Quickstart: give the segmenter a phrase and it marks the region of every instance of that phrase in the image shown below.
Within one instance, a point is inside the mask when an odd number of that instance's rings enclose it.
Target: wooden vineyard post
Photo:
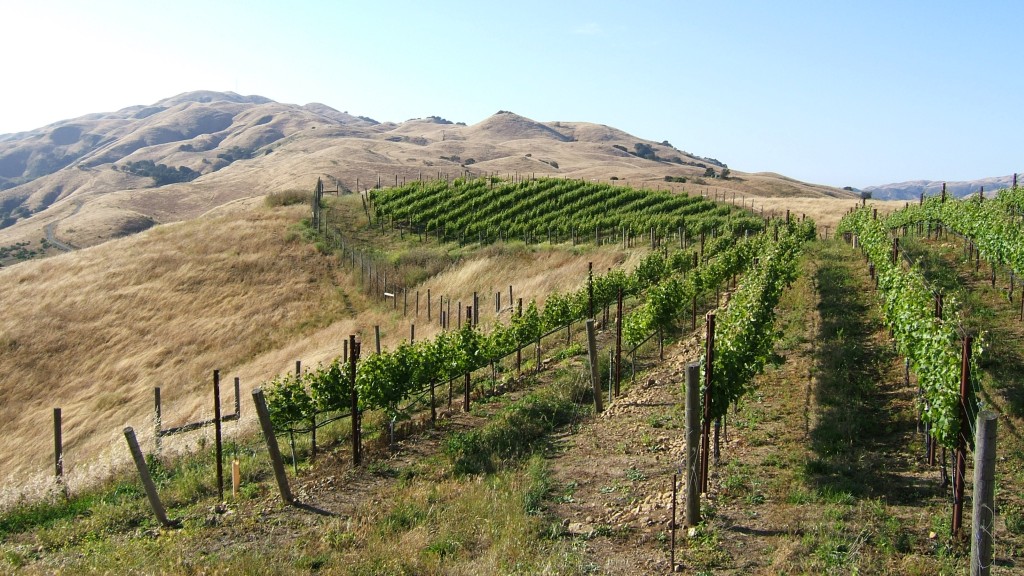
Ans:
[[[535,345],[535,374],[539,374],[542,366],[541,362],[542,358],[541,351],[541,340],[542,339],[538,338]]]
[[[213,375],[214,403],[215,452],[216,456],[216,470],[218,494],[218,498],[220,502],[224,502],[223,485],[223,464],[222,441],[221,407],[220,402],[220,381],[219,370],[214,370]]]
[[[713,362],[715,322],[715,312],[709,312],[706,317],[706,325],[707,329],[705,359],[705,390],[703,402],[703,417],[701,470],[701,491],[706,494],[708,487],[710,447],[711,419],[711,403],[713,380]]]
[[[623,293],[620,287],[617,293],[616,337],[614,375],[614,381],[615,395],[617,398],[620,394],[621,372],[622,346],[623,310]]]
[[[152,509],[158,521],[165,527],[171,527],[174,525],[169,521],[165,510],[160,500],[154,483],[146,465],[145,459],[140,448],[134,431],[132,427],[126,427],[123,431],[135,464],[139,474]]]
[[[472,310],[472,320],[471,325],[475,326],[479,324],[479,302],[478,295],[475,290],[473,295]]]
[[[517,341],[517,356],[516,360],[517,372],[517,376],[521,376],[522,356],[522,343]],[[522,311],[523,299],[519,298],[517,302],[517,309],[516,313],[517,317],[521,319],[522,315]],[[510,287],[510,294],[511,292],[511,285]]]
[[[471,378],[471,374],[468,370],[465,375],[464,388],[463,411],[468,413],[470,410],[470,398]],[[466,325],[472,329],[473,323],[474,306],[467,306],[466,311]],[[474,302],[476,299],[476,295],[474,292]]]
[[[294,499],[290,490],[284,465],[266,403],[265,397],[261,387],[252,391],[253,400],[264,437],[267,444],[275,476],[283,502],[289,504],[293,503]]]
[[[349,378],[351,390],[350,404],[351,434],[353,466],[359,466],[361,463],[361,419],[358,400],[358,392],[356,386],[356,372],[357,364],[360,354],[360,343],[356,341],[355,335],[349,335],[350,356],[349,363]]]
[[[55,473],[55,479],[58,484],[62,484],[64,474],[62,440],[62,413],[61,408],[53,408],[54,453]]]
[[[436,382],[431,378],[430,385],[430,395],[431,417],[431,424],[436,423],[437,416],[436,403]]]
[[[161,447],[162,414],[161,405],[161,393],[159,387],[154,387],[154,406],[155,410],[154,427],[154,432],[155,452],[159,454]]]
[[[974,481],[971,550],[971,576],[986,576],[990,574],[993,556],[994,501],[997,425],[997,413],[987,410],[979,414],[976,423]]]
[[[603,412],[601,383],[599,374],[598,355],[594,322],[594,318],[586,319],[586,327],[588,347],[588,355],[590,367],[590,377],[594,395],[594,400],[595,412],[599,413]]]
[[[375,345],[375,352],[380,355],[381,352],[380,328],[379,325],[374,325]]]
[[[686,392],[685,411],[686,433],[686,481],[685,522],[687,526],[693,527],[700,523],[700,499],[701,476],[699,456],[699,448],[701,435],[700,384],[699,363],[693,362],[686,367]]]
[[[970,364],[971,348],[973,340],[972,336],[965,336],[962,342],[960,397],[960,425],[954,457],[953,500],[954,505],[952,525],[952,534],[955,539],[960,537],[962,526],[962,518],[966,468],[966,452],[967,438],[970,433],[969,415],[967,409],[971,374],[970,373]]]
[[[427,318],[428,322],[432,320],[432,302],[431,289],[427,288]]]

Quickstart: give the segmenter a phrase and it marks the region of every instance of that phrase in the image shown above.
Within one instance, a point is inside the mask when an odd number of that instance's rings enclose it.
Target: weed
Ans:
[[[1024,534],[1024,507],[1013,504],[1008,504],[1003,506],[1001,510],[1007,530],[1014,534]]]
[[[502,410],[492,421],[482,428],[450,435],[444,443],[443,450],[451,459],[455,474],[472,474],[496,471],[500,460],[521,458],[533,452],[550,431],[575,419],[579,412],[577,407],[569,398],[551,393],[532,393]]]
[[[380,524],[379,528],[383,534],[400,532],[409,530],[421,524],[425,519],[427,515],[425,510],[414,504],[409,502],[401,502],[385,515]]]
[[[424,551],[437,556],[441,560],[450,557],[455,557],[460,550],[462,549],[463,545],[461,541],[449,535],[446,535],[428,544]]]
[[[643,472],[633,466],[625,470],[625,475],[628,480],[635,482],[644,481],[647,477]]]
[[[694,536],[687,541],[687,545],[684,551],[684,556],[688,562],[700,568],[710,569],[725,566],[731,559],[730,555],[720,544],[717,533],[712,530],[705,524],[701,524],[696,530]]]
[[[527,468],[528,483],[524,493],[523,501],[525,511],[530,514],[540,514],[543,510],[543,501],[551,490],[552,481],[550,476],[550,472],[544,459],[538,456],[534,456],[529,462]]]
[[[564,348],[555,354],[555,360],[560,361],[573,357],[583,355],[585,351],[581,343],[575,342]]]

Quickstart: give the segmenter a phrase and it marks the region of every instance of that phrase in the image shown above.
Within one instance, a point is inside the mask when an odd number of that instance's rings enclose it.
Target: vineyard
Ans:
[[[613,270],[606,274],[590,275],[584,285],[574,292],[548,294],[542,311],[534,299],[523,309],[522,301],[508,324],[497,322],[486,333],[474,324],[472,310],[467,310],[467,323],[457,330],[445,331],[433,339],[401,343],[396,349],[368,355],[357,367],[354,380],[344,373],[345,356],[311,371],[281,376],[266,385],[271,418],[278,429],[316,429],[317,422],[326,423],[350,414],[353,391],[357,393],[359,410],[382,410],[392,419],[410,416],[402,404],[429,394],[432,419],[436,419],[436,386],[467,376],[535,343],[545,335],[567,328],[620,299],[635,300],[637,306],[620,320],[626,342],[636,347],[655,334],[675,333],[691,305],[695,321],[697,300],[720,290],[763,256],[757,277],[763,289],[768,282],[777,301],[780,279],[789,278],[784,269],[792,266],[799,243],[814,236],[813,224],[772,223],[766,233],[749,236],[765,228],[762,220],[748,216],[731,216],[732,210],[697,197],[680,199],[664,192],[658,203],[688,207],[687,215],[667,220],[672,227],[652,227],[652,245],[659,246],[658,236],[678,229],[678,247],[665,245],[644,257],[633,271]],[[626,190],[617,196],[615,187],[554,180],[531,181],[514,185],[497,183],[492,178],[470,181],[419,183],[370,196],[379,219],[389,214],[422,214],[425,206],[460,195],[491,191],[485,212],[517,212],[537,201],[578,204],[588,191],[607,198],[602,212],[615,214],[616,206],[625,206],[618,217],[608,217],[593,226],[647,226],[652,220],[630,209],[640,191]],[[730,360],[735,363],[763,356],[771,338],[759,343],[757,352],[748,349],[754,336],[749,330],[726,344],[741,357]],[[521,228],[511,228],[508,234],[520,233],[525,237],[549,224],[546,218],[523,218]],[[746,380],[751,379],[763,362],[750,361],[743,374]],[[585,229],[588,217],[570,219],[574,226],[560,229]],[[701,238],[699,245],[686,248],[686,232]],[[424,229],[428,233],[440,226],[432,218]],[[763,328],[771,316],[761,311],[762,322],[753,328]],[[770,296],[761,295],[746,305],[753,306]],[[470,391],[467,383],[463,401],[468,408]],[[740,388],[747,382],[734,381]],[[338,241],[345,260],[343,243]]]
[[[360,291],[374,319],[409,335],[382,342],[380,325],[361,327],[333,348],[329,359],[266,376],[252,395],[255,411],[237,408],[223,416],[215,371],[215,418],[184,426],[185,432],[215,425],[216,436],[185,455],[145,453],[125,430],[145,493],[130,476],[88,494],[59,494],[50,502],[23,505],[0,515],[3,558],[12,569],[49,570],[51,560],[72,571],[351,573],[772,573],[964,573],[977,525],[994,535],[994,552],[979,551],[979,562],[1010,574],[1024,556],[1024,447],[1018,431],[1024,412],[1024,311],[1021,188],[964,200],[936,196],[883,215],[867,204],[848,211],[832,239],[824,239],[810,219],[759,214],[715,198],[570,180],[480,177],[421,181],[332,198],[319,184],[310,201],[310,216],[287,233],[285,241],[308,243]],[[556,291],[509,285],[452,273],[487,260],[507,268],[554,252],[590,264]],[[994,473],[978,464],[971,482],[969,458],[988,449],[980,423],[999,412],[999,454]],[[263,434],[222,444],[221,423],[246,419]],[[222,447],[234,454],[233,496],[225,497]],[[184,565],[177,559],[193,548],[211,551]],[[481,288],[493,290],[494,305],[480,305]],[[465,284],[436,280],[447,273]]]
[[[650,233],[654,239],[675,234],[683,244],[687,236],[693,238],[717,230],[727,223],[734,229],[758,230],[762,220],[726,204],[719,204],[700,196],[685,196],[659,191],[645,191],[577,180],[541,179],[512,184],[492,177],[453,181],[415,182],[406,186],[372,193],[370,197],[376,216],[413,231],[446,239],[455,238],[462,242],[520,239],[529,242],[562,242],[570,239],[575,243],[585,238],[593,238],[596,243],[625,239],[627,245],[632,238]]]

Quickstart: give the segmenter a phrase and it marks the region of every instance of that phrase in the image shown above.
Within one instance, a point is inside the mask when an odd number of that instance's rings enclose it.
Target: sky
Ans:
[[[691,1],[418,1],[102,0],[4,0],[0,7],[0,134],[34,129],[59,120],[156,101],[191,90],[233,91],[296,104],[315,102],[382,121],[399,121],[435,115],[472,125],[503,109],[540,121],[584,121],[604,124],[751,172],[770,171],[813,183],[858,187],[921,179],[957,181],[1024,172],[1024,82],[1023,1]]]

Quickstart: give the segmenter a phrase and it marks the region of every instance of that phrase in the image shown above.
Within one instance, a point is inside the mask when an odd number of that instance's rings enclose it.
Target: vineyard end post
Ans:
[[[686,484],[685,519],[686,525],[692,527],[700,524],[700,495],[701,473],[698,459],[701,427],[699,362],[691,362],[686,369],[686,393],[685,410],[686,432]]]
[[[220,502],[224,502],[223,486],[222,429],[221,416],[220,393],[220,379],[219,370],[214,370],[213,375],[214,411],[216,470],[218,497]]]
[[[971,554],[970,560],[972,576],[990,575],[993,556],[994,502],[997,428],[997,413],[987,410],[979,414],[976,423],[973,508],[972,523]]]
[[[54,450],[55,475],[57,483],[62,483],[64,474],[62,440],[62,413],[61,408],[53,408],[53,418]]]
[[[135,464],[149,501],[151,507],[158,521],[165,527],[172,527],[173,525],[168,518],[165,510],[160,500],[154,483],[146,465],[145,459],[140,448],[134,431],[132,427],[126,427],[123,431]]]

